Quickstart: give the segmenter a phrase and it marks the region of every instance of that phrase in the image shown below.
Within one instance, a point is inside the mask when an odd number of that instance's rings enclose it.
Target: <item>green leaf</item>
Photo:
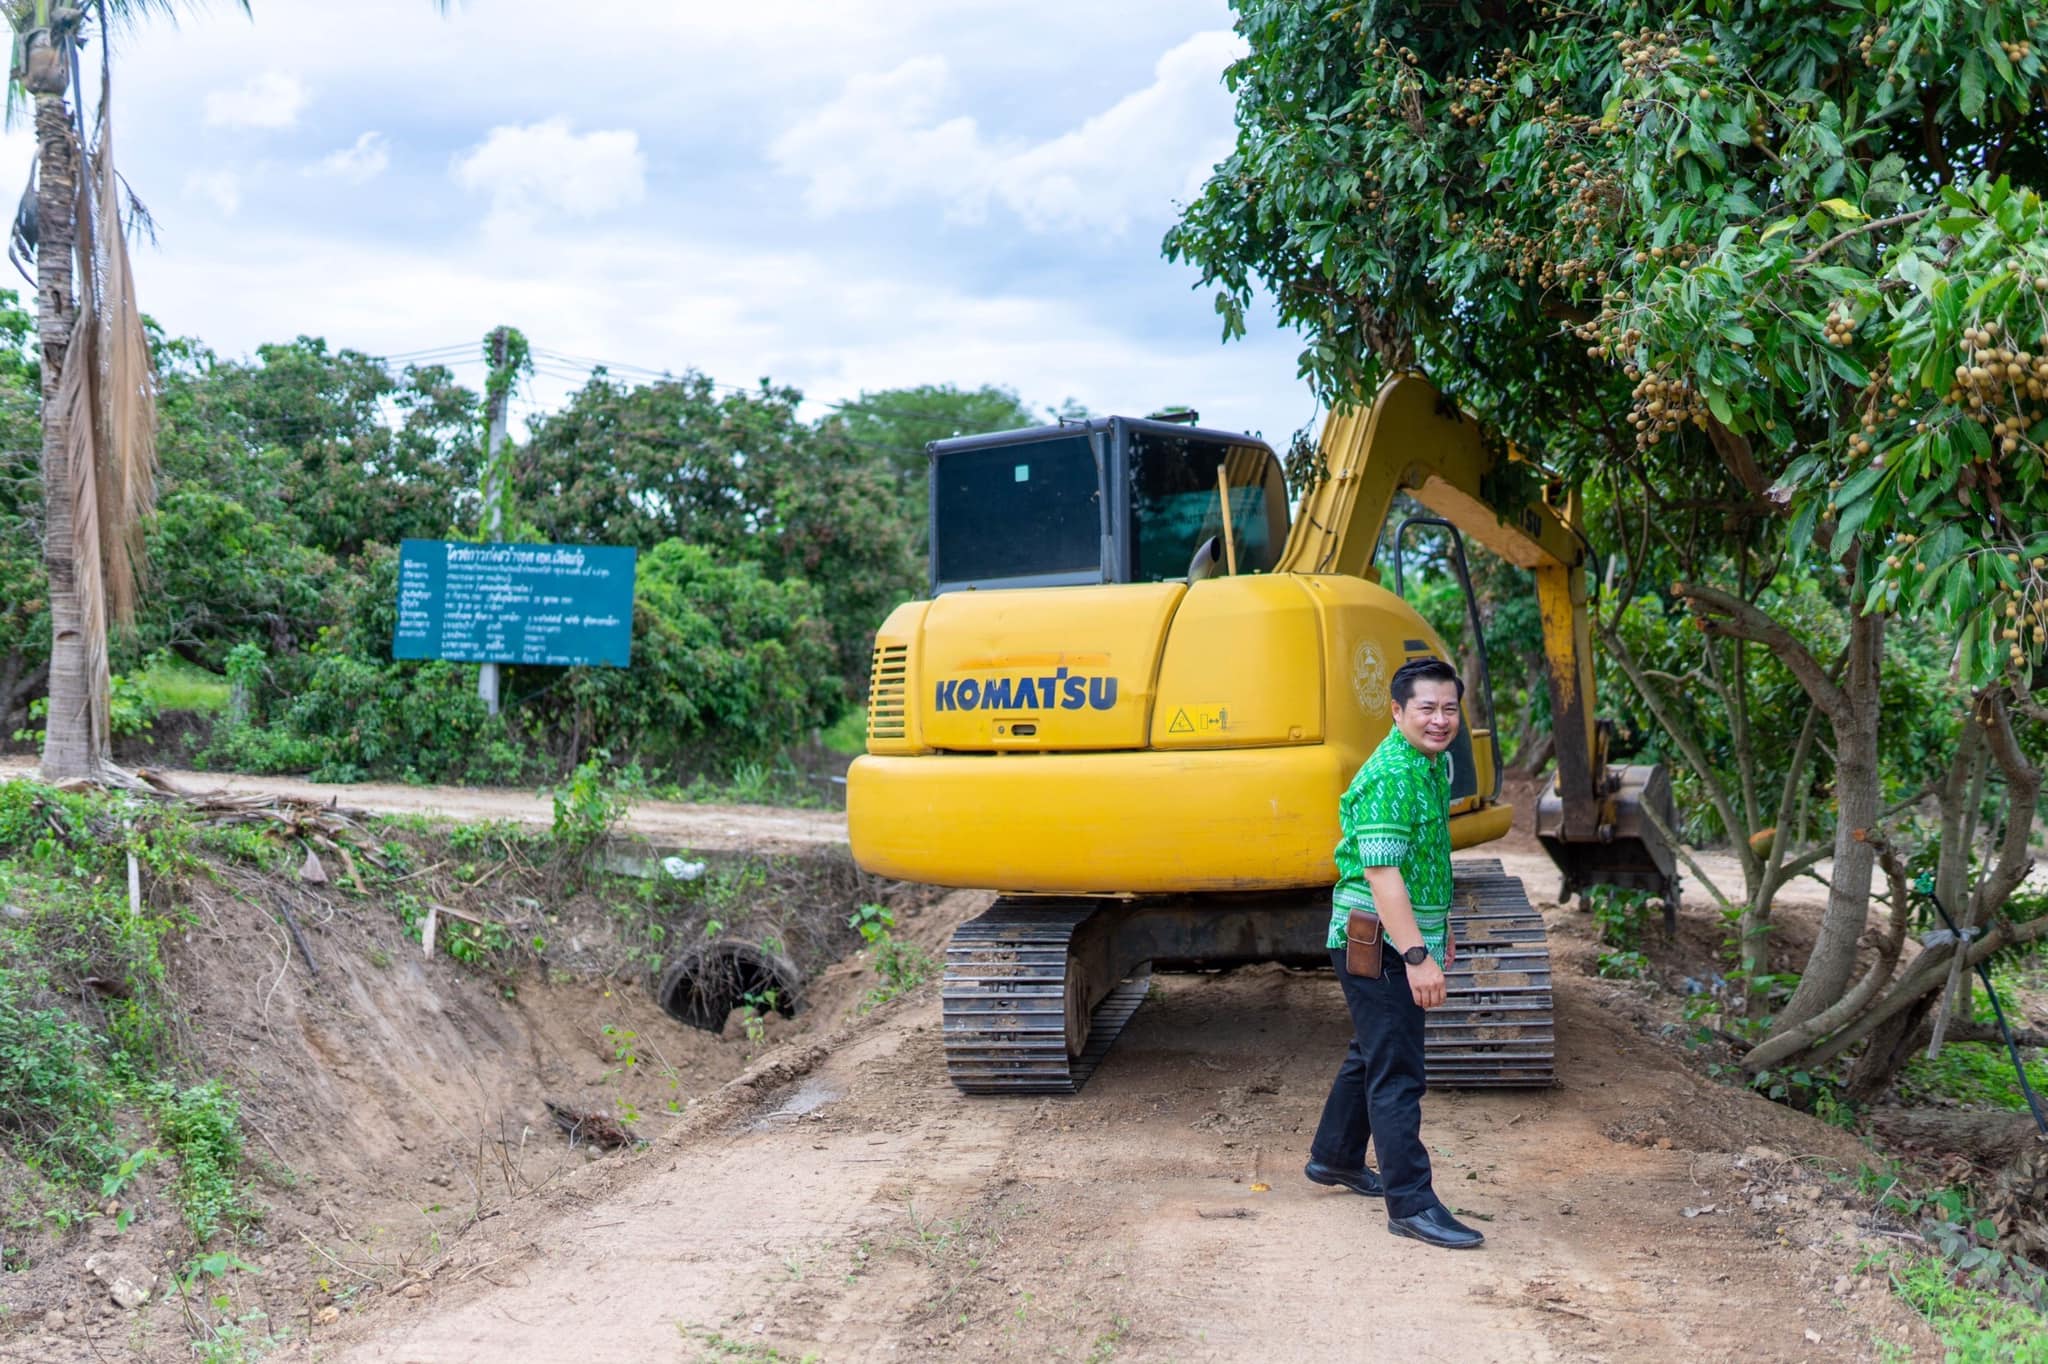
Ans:
[[[1974,120],[1981,115],[1985,101],[1985,74],[1980,54],[1973,50],[1965,59],[1961,74],[1959,107],[1964,117]]]
[[[1839,505],[1845,505],[1865,497],[1890,471],[1883,467],[1867,466],[1845,480],[1835,499]]]
[[[1803,559],[1816,527],[1821,500],[1818,496],[1810,496],[1803,500],[1795,514],[1788,530],[1788,556],[1790,562],[1796,563]]]
[[[1778,235],[1796,230],[1801,224],[1801,219],[1795,216],[1782,219],[1765,230],[1759,240],[1766,241]]]
[[[1832,552],[1837,559],[1845,559],[1856,547],[1856,537],[1868,519],[1875,503],[1875,498],[1866,498],[1844,507],[1840,511],[1832,541]]]
[[[1990,460],[1992,453],[1992,446],[1987,432],[1981,424],[1965,418],[1952,422],[1952,430],[1959,429],[1961,433],[1960,444],[1965,447],[1969,456],[1977,460]]]

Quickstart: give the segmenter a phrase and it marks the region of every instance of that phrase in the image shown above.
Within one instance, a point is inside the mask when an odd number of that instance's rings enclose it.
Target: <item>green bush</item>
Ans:
[[[336,588],[331,624],[308,652],[274,660],[249,643],[230,651],[226,664],[241,704],[231,705],[200,760],[208,765],[262,771],[309,771],[322,781],[391,777],[412,781],[518,785],[599,751],[672,773],[763,757],[838,716],[847,701],[818,594],[803,581],[772,581],[750,562],[723,563],[703,547],[667,541],[642,557],[638,565],[632,664],[626,668],[503,668],[503,713],[492,718],[478,697],[475,665],[390,658],[396,620],[397,554],[376,546],[356,562],[358,573]]]
[[[196,1241],[203,1245],[225,1226],[246,1220],[252,1215],[236,1179],[243,1153],[238,1100],[216,1079],[174,1093],[167,1085],[157,1089],[159,1138],[164,1149],[178,1161],[174,1190],[183,1219]]]
[[[31,1005],[31,988],[16,972],[0,966],[0,1128],[17,1137],[24,1153],[56,1177],[83,1177],[100,1171],[117,1160],[106,1087],[93,1058],[97,1049],[92,1033],[57,1009]]]

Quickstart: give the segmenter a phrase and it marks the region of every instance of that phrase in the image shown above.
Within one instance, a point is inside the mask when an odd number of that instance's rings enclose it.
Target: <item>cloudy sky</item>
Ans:
[[[156,19],[117,41],[117,157],[160,223],[161,244],[137,257],[145,306],[167,326],[233,356],[302,333],[386,356],[474,346],[499,321],[522,327],[538,348],[660,372],[695,367],[726,383],[793,382],[822,403],[907,383],[1006,384],[1037,406],[1074,397],[1101,413],[1191,402],[1208,422],[1284,438],[1314,411],[1294,372],[1295,338],[1264,324],[1226,348],[1208,292],[1158,254],[1160,235],[1230,142],[1230,102],[1219,75],[1239,49],[1225,0],[594,0],[570,7],[530,0],[461,0],[442,18],[427,0],[255,0],[253,21],[219,1],[174,27]],[[522,402],[552,406],[571,378],[559,364],[538,375]],[[20,184],[30,149],[18,130],[0,141],[0,173]]]

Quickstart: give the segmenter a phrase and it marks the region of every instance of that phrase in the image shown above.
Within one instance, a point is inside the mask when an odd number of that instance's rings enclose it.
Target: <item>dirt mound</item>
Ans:
[[[267,1337],[298,1343],[360,1304],[428,1280],[450,1247],[607,1157],[598,1143],[571,1141],[549,1108],[604,1119],[651,1143],[699,1119],[695,1109],[765,1056],[826,1026],[862,991],[855,968],[825,970],[860,942],[845,920],[864,900],[899,900],[908,919],[925,897],[861,877],[841,847],[813,845],[802,855],[704,854],[689,883],[584,879],[534,862],[535,849],[501,835],[413,824],[370,829],[346,863],[330,848],[313,883],[300,870],[304,844],[272,859],[272,870],[211,861],[149,891],[186,907],[190,923],[165,946],[179,1052],[191,1075],[221,1078],[237,1096],[263,1214],[232,1253],[248,1265],[178,1283],[198,1262],[155,1168],[146,1168],[119,1192],[129,1223],[106,1216],[35,1249],[33,1266],[0,1282],[0,1359],[185,1358],[199,1319],[243,1333],[251,1349]],[[659,1007],[651,984],[684,943],[762,942],[809,974],[806,1007],[787,1020],[771,1008],[712,1032],[682,1026]],[[151,1293],[147,1304],[116,1306],[118,1274]]]

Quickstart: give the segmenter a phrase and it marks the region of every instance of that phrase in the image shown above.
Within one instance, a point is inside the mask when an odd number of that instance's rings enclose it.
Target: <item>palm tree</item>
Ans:
[[[125,228],[141,217],[115,168],[107,26],[154,11],[175,13],[174,0],[83,0],[77,5],[41,0],[0,0],[14,39],[8,113],[32,106],[38,151],[14,226],[10,257],[34,262],[43,408],[44,556],[53,628],[43,766],[46,781],[99,781],[111,775],[108,724],[110,627],[130,618],[142,565],[141,525],[154,503],[155,423],[153,371],[126,247]],[[91,139],[86,136],[81,53],[94,38],[99,42],[99,101]]]

